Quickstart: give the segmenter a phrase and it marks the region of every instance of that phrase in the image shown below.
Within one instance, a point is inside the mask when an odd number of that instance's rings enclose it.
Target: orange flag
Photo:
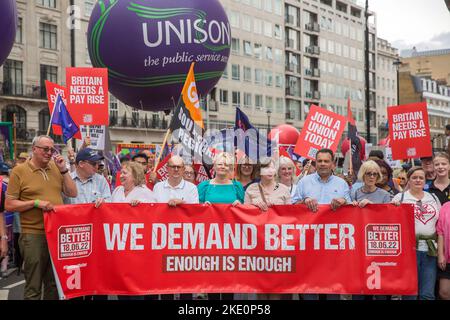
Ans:
[[[184,103],[186,107],[189,111],[191,117],[200,128],[204,129],[203,119],[201,113],[200,102],[198,96],[195,79],[194,72],[194,61],[190,67],[185,83],[182,90],[182,98]]]

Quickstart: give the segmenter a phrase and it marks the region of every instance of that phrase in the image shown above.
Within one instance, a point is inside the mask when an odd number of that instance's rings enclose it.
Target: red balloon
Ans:
[[[279,134],[279,144],[282,144],[295,145],[297,141],[298,137],[300,133],[296,128],[290,125],[286,124],[281,124],[271,130],[268,136],[269,139],[273,139],[276,138],[278,132]]]
[[[365,159],[365,149],[366,141],[363,137],[359,136],[357,137],[359,138],[361,145],[360,156],[361,160]],[[346,156],[345,155],[349,149],[350,141],[347,137],[343,142],[341,147],[341,151],[344,156]]]

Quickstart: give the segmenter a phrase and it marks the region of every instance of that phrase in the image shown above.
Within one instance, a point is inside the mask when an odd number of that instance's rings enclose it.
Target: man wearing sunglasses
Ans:
[[[71,197],[77,197],[77,189],[75,184],[68,173],[65,160],[54,147],[54,142],[51,137],[43,135],[34,138],[32,142],[32,157],[23,164],[15,167],[11,172],[5,202],[5,209],[12,212],[19,212],[22,231],[19,240],[20,249],[23,254],[25,282],[24,300],[41,300],[43,285],[43,299],[58,299],[57,292],[45,235],[43,211],[49,212],[53,210],[54,206],[63,204],[62,194]]]

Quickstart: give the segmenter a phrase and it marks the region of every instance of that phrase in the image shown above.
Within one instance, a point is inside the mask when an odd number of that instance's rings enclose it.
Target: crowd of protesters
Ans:
[[[450,299],[450,165],[448,153],[436,153],[431,157],[421,159],[421,166],[410,166],[406,162],[402,168],[391,168],[380,151],[372,151],[357,173],[336,174],[335,154],[329,149],[318,150],[315,160],[294,161],[288,157],[264,158],[256,162],[245,156],[236,162],[235,155],[223,152],[215,156],[213,167],[214,177],[196,185],[196,168],[179,156],[172,156],[167,164],[168,178],[158,182],[154,169],[155,163],[148,152],[137,153],[131,159],[121,158],[121,168],[114,183],[107,171],[103,156],[84,143],[77,154],[69,149],[67,160],[55,149],[53,140],[47,136],[39,136],[33,139],[31,155],[21,153],[13,169],[0,167],[5,186],[2,190],[1,211],[14,212],[20,219],[20,229],[14,232],[14,238],[18,238],[14,248],[8,248],[8,239],[3,216],[0,220],[0,255],[5,258],[11,249],[21,257],[14,258],[18,269],[23,271],[25,278],[24,299],[57,299],[58,297],[44,232],[43,211],[52,211],[55,205],[91,203],[98,208],[104,203],[128,203],[132,206],[138,206],[142,203],[167,203],[169,207],[187,204],[230,204],[234,206],[252,205],[263,214],[273,205],[304,205],[313,213],[318,211],[319,205],[328,205],[335,211],[346,205],[362,207],[372,204],[396,204],[409,203],[414,205],[418,283],[418,296],[369,296],[353,295],[352,300],[375,299],[421,299],[425,300]],[[250,295],[227,293],[193,294],[181,294],[179,299],[292,299],[293,295],[262,294]],[[336,299],[348,299],[348,296],[332,295],[302,294],[295,298],[303,300]],[[145,296],[119,296],[119,299],[174,299],[174,295],[149,295]],[[106,296],[94,296],[83,299],[106,299]],[[433,218],[424,220],[424,214]]]

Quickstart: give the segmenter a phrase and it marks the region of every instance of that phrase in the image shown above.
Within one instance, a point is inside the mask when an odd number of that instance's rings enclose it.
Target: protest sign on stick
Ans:
[[[306,157],[313,160],[318,150],[325,148],[330,149],[335,152],[339,143],[347,121],[345,117],[314,105],[312,105],[306,121],[297,141],[294,151],[297,154]]]
[[[78,125],[109,125],[108,96],[108,72],[106,68],[66,68],[66,80],[68,92],[67,106],[70,114]]]
[[[393,160],[411,159],[423,157],[428,157],[432,156],[432,149],[428,119],[427,106],[425,102],[420,102],[406,105],[387,107],[389,130],[389,135],[392,151],[392,156]]]

